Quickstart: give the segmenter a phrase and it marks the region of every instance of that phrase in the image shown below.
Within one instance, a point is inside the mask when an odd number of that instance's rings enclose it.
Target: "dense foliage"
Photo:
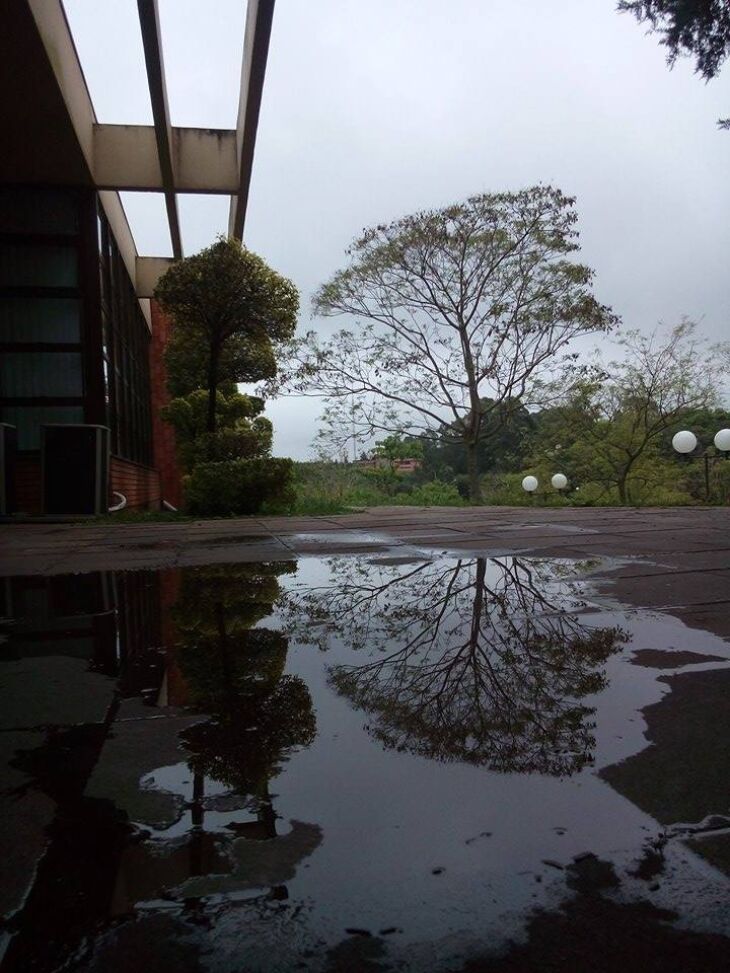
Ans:
[[[266,502],[270,509],[287,509],[293,501],[291,482],[293,470],[293,461],[286,458],[260,458],[198,463],[184,481],[187,508],[192,514],[212,516],[250,515],[259,511]]]
[[[725,0],[620,0],[618,7],[619,11],[632,13],[639,22],[649,25],[650,30],[660,33],[661,43],[668,49],[667,58],[671,66],[681,54],[696,58],[696,71],[707,80],[714,77],[730,51],[730,4]]]
[[[189,513],[218,516],[256,513],[266,500],[271,504],[290,502],[291,461],[271,458],[272,424],[262,416],[263,399],[238,393],[237,383],[271,379],[277,372],[277,351],[293,336],[298,308],[298,294],[293,284],[269,268],[263,260],[234,240],[221,238],[212,246],[191,257],[174,263],[161,279],[154,295],[171,317],[173,326],[166,353],[168,384],[174,398],[162,411],[162,417],[175,428],[179,459],[187,475],[184,481],[186,503]]]
[[[155,291],[155,298],[172,319],[173,327],[166,354],[170,393],[178,398],[203,387],[208,391],[207,430],[214,433],[216,426],[216,394],[220,382],[250,382],[271,378],[276,372],[276,350],[293,336],[299,304],[298,291],[291,282],[271,269],[264,260],[232,239],[220,238],[210,247],[190,257],[173,263],[160,280]]]
[[[219,388],[216,394],[216,409],[217,419],[215,432],[207,431],[208,392],[201,388],[185,396],[174,399],[161,410],[162,417],[174,427],[179,458],[183,469],[189,473],[198,462],[260,458],[270,454],[273,431],[272,423],[261,415],[264,407],[263,399],[238,393],[234,386]]]
[[[651,32],[657,32],[660,36],[660,41],[667,49],[667,60],[671,68],[680,55],[695,57],[695,69],[706,81],[716,76],[721,66],[730,53],[730,3],[726,0],[619,0],[618,10],[633,14],[639,22],[648,25]],[[730,129],[730,117],[718,120],[718,125],[724,129]]]

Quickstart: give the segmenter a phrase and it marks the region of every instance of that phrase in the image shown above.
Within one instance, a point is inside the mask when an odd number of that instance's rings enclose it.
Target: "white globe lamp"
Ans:
[[[720,451],[725,452],[730,451],[730,429],[725,428],[717,432],[714,438],[714,446]]]
[[[525,476],[522,481],[522,487],[527,493],[532,493],[536,490],[538,486],[538,482],[537,478],[531,475]]]
[[[551,483],[554,489],[558,490],[562,490],[566,488],[568,483],[567,477],[561,473],[555,473],[551,479]]]
[[[675,451],[681,454],[689,454],[697,447],[697,438],[690,430],[683,430],[676,433],[672,439],[672,445]]]

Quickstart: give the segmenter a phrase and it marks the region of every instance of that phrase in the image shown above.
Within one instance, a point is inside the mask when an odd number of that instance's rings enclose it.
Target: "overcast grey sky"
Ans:
[[[662,47],[631,17],[615,13],[615,0],[277,0],[244,242],[297,284],[302,294],[302,327],[332,327],[310,319],[310,293],[342,263],[345,246],[362,227],[419,209],[447,204],[477,193],[550,182],[577,198],[583,260],[596,270],[596,295],[621,315],[625,326],[649,330],[659,321],[674,323],[683,315],[702,320],[704,333],[718,339],[730,336],[730,133],[717,130],[716,119],[730,114],[730,67],[706,85],[685,60],[669,72]],[[164,52],[173,125],[235,127],[246,0],[160,0]],[[99,119],[104,122],[151,123],[135,0],[64,0]],[[294,399],[270,403],[266,412],[276,423],[275,452],[305,459],[316,430],[317,402]],[[170,245],[161,195],[123,194],[140,253],[169,255]],[[187,196],[180,205],[187,254],[209,244],[226,227],[228,199]]]

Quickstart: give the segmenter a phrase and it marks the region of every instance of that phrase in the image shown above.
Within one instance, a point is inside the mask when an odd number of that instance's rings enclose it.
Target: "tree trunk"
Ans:
[[[477,442],[465,442],[470,501],[474,504],[480,505],[482,501],[481,487],[479,475],[477,456]]]
[[[620,502],[623,506],[631,503],[630,489],[628,479],[634,464],[638,457],[629,455],[624,467],[619,471],[617,484]]]
[[[216,430],[216,408],[217,404],[216,399],[219,367],[220,349],[217,344],[211,344],[208,371],[208,405],[206,429],[208,433],[214,433]]]

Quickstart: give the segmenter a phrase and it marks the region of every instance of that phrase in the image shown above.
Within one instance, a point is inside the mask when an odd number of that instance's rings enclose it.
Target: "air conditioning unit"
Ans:
[[[108,509],[109,481],[109,429],[104,426],[75,424],[50,424],[41,426],[41,452],[42,462],[43,508],[45,514],[79,514],[92,515],[106,513]]]
[[[17,430],[15,426],[0,422],[0,516],[7,516],[13,513],[15,509],[15,466],[17,450]]]

